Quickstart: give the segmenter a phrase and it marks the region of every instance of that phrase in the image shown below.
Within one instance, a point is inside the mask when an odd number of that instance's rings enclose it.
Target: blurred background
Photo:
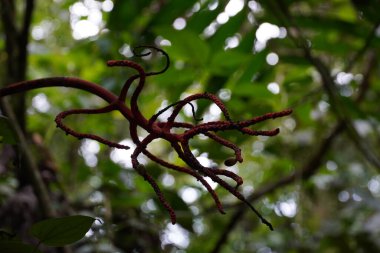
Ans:
[[[293,115],[261,123],[255,129],[280,128],[281,132],[277,137],[250,137],[231,130],[222,135],[242,148],[244,162],[229,168],[245,180],[240,190],[273,225],[274,231],[261,224],[257,216],[228,192],[210,181],[225,206],[227,215],[218,212],[210,195],[193,177],[163,168],[141,155],[141,161],[157,181],[177,213],[179,223],[172,225],[167,214],[149,185],[132,170],[130,159],[131,151],[113,149],[90,140],[79,141],[56,128],[54,116],[61,111],[74,108],[99,108],[105,103],[95,96],[79,90],[60,88],[46,88],[11,97],[1,105],[5,115],[7,105],[15,112],[18,126],[23,133],[43,185],[33,182],[31,160],[20,154],[20,142],[4,137],[9,129],[2,124],[3,142],[0,146],[0,227],[27,239],[27,227],[46,216],[46,209],[53,209],[58,216],[85,214],[99,219],[83,239],[65,252],[133,252],[208,253],[257,252],[380,252],[380,246],[380,124],[380,71],[378,57],[380,46],[380,3],[376,0],[358,1],[339,0],[325,1],[271,0],[265,1],[219,0],[1,0],[0,53],[0,83],[2,87],[14,82],[53,76],[74,76],[96,83],[116,93],[133,72],[125,68],[107,68],[105,62],[112,59],[129,59],[139,62],[149,71],[161,69],[165,62],[161,56],[133,58],[132,48],[141,45],[154,45],[165,50],[170,55],[171,67],[165,74],[148,78],[139,102],[143,114],[149,117],[166,106],[191,94],[202,92],[215,93],[225,103],[233,120],[244,120],[269,112],[292,108]],[[98,115],[77,115],[64,121],[77,131],[97,134],[111,140],[133,147],[126,120],[117,113]],[[232,155],[230,151],[201,136],[191,141],[192,151],[203,164],[216,165],[224,169],[223,161]],[[169,144],[163,141],[155,141],[148,149],[161,158],[176,164],[182,163]],[[218,106],[205,102],[195,104],[196,115],[207,121],[223,119]],[[182,121],[193,122],[192,107],[186,106],[179,116]],[[42,187],[48,192],[50,201],[41,205],[35,192]]]

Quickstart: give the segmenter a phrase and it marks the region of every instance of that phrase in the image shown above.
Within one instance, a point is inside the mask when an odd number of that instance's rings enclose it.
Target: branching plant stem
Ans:
[[[174,103],[148,118],[143,117],[138,105],[138,99],[144,87],[147,76],[159,75],[169,68],[169,57],[163,50],[153,47],[140,47],[137,49],[149,49],[149,53],[139,54],[135,52],[135,56],[146,56],[155,50],[161,53],[166,59],[166,66],[158,72],[147,72],[137,63],[127,60],[116,60],[108,61],[107,65],[111,67],[121,66],[133,69],[138,72],[126,81],[119,95],[116,95],[97,84],[71,77],[53,77],[21,82],[10,85],[0,90],[0,97],[45,87],[65,87],[74,88],[86,91],[99,97],[106,101],[109,105],[98,109],[73,109],[61,112],[56,116],[55,120],[58,127],[68,134],[80,139],[86,138],[95,140],[113,148],[129,149],[129,147],[103,138],[97,135],[78,132],[64,124],[63,120],[71,115],[80,114],[95,114],[108,113],[115,110],[120,112],[130,124],[129,133],[136,147],[131,157],[133,167],[153,188],[159,200],[169,213],[172,224],[176,222],[175,212],[164,196],[155,180],[138,160],[139,154],[144,154],[156,163],[169,169],[191,175],[197,179],[208,191],[214,200],[219,211],[224,214],[223,206],[216,193],[203,177],[209,177],[252,209],[263,223],[273,230],[272,226],[249,202],[237,189],[243,183],[243,179],[231,171],[203,166],[193,154],[189,145],[189,140],[195,136],[201,134],[205,135],[219,144],[228,148],[234,152],[234,157],[226,159],[225,165],[230,166],[243,161],[239,147],[227,140],[218,136],[216,132],[231,130],[236,130],[243,134],[258,136],[273,136],[279,134],[279,129],[267,130],[253,130],[248,127],[261,122],[289,115],[293,111],[289,110],[270,113],[247,120],[235,122],[231,119],[227,109],[223,103],[217,96],[207,93],[194,94],[184,99]],[[223,113],[225,120],[195,124],[175,121],[177,116],[184,106],[199,99],[206,99],[216,104]],[[169,142],[180,158],[186,163],[188,167],[184,167],[169,163],[151,153],[147,149],[148,145],[155,139],[163,139]],[[158,121],[158,116],[172,107],[173,111],[165,122]],[[137,80],[137,86],[133,92],[128,106],[126,102],[127,94],[133,82]],[[137,133],[138,126],[150,133],[144,139],[140,139]],[[233,186],[219,176],[232,179],[237,184]],[[173,129],[184,129],[183,133],[174,133]],[[192,106],[193,115],[195,119],[195,111]]]

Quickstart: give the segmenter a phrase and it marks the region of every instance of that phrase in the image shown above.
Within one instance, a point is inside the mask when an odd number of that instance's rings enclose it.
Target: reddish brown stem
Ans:
[[[202,165],[192,153],[189,144],[189,140],[199,134],[205,135],[216,142],[234,151],[235,156],[224,161],[227,167],[243,161],[240,148],[231,142],[216,135],[218,131],[236,130],[244,134],[252,135],[273,136],[279,134],[279,129],[269,130],[253,130],[248,127],[260,122],[289,115],[292,110],[285,110],[281,112],[268,113],[249,120],[237,122],[232,121],[227,109],[223,103],[217,96],[206,93],[192,95],[161,110],[148,120],[140,111],[138,104],[138,99],[145,85],[146,77],[155,75],[165,72],[169,66],[169,57],[165,52],[154,47],[142,47],[156,50],[164,55],[166,59],[166,65],[162,70],[155,72],[145,72],[141,66],[133,61],[125,60],[107,61],[108,66],[123,66],[133,69],[138,73],[129,78],[124,84],[118,96],[96,84],[76,78],[68,77],[56,77],[33,80],[13,84],[0,90],[0,97],[44,87],[65,87],[74,88],[86,91],[99,97],[106,101],[108,105],[98,109],[72,109],[59,113],[56,117],[57,126],[69,134],[79,139],[86,138],[93,139],[113,148],[128,149],[129,147],[106,139],[94,134],[81,133],[65,125],[62,120],[70,115],[81,114],[93,114],[108,113],[115,110],[119,111],[130,124],[129,133],[136,147],[131,157],[133,168],[151,185],[163,206],[168,210],[172,223],[176,223],[176,217],[173,209],[167,201],[155,180],[138,161],[138,156],[142,153],[152,160],[160,165],[176,171],[188,174],[194,177],[203,184],[213,198],[219,211],[224,214],[221,202],[216,194],[204,177],[208,177],[249,206],[266,225],[273,229],[271,224],[237,191],[237,187],[243,183],[243,179],[231,171],[215,168],[209,168]],[[223,113],[225,120],[196,124],[175,121],[177,116],[184,106],[199,99],[207,99],[217,105]],[[168,141],[181,159],[187,164],[188,168],[169,163],[149,152],[146,148],[153,140],[161,138]],[[173,111],[165,122],[156,122],[159,115],[174,106]],[[130,107],[126,105],[127,94],[133,82],[138,80],[137,86],[131,96]],[[140,141],[137,131],[138,126],[144,129],[150,134]],[[218,176],[224,176],[237,182],[235,188]],[[185,128],[183,133],[173,133],[172,128]],[[151,51],[145,54],[136,54],[136,56],[147,56]],[[195,119],[195,111],[193,106],[193,115]]]

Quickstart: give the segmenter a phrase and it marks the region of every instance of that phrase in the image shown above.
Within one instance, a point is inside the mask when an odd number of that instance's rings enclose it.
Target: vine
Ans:
[[[176,222],[175,212],[164,196],[155,180],[148,172],[143,165],[138,162],[138,155],[143,154],[156,163],[164,167],[193,176],[206,188],[214,200],[217,208],[221,213],[225,213],[218,196],[204,177],[210,178],[250,207],[263,223],[273,230],[272,224],[262,216],[238,190],[239,186],[243,184],[243,179],[232,171],[207,167],[201,164],[193,154],[189,145],[189,140],[198,135],[203,134],[221,145],[231,149],[234,153],[234,157],[226,159],[224,164],[229,167],[243,162],[240,148],[235,144],[217,135],[221,131],[235,130],[247,135],[258,136],[274,136],[279,133],[279,129],[269,130],[253,130],[248,127],[269,119],[273,119],[289,115],[292,111],[288,109],[280,112],[269,113],[246,120],[237,122],[232,120],[225,105],[217,96],[207,93],[200,93],[191,95],[162,109],[148,119],[143,116],[138,105],[138,99],[144,87],[147,77],[163,73],[169,68],[170,60],[166,52],[159,48],[148,46],[142,46],[135,49],[149,49],[149,53],[141,54],[134,52],[135,56],[147,56],[155,50],[161,53],[166,58],[166,65],[162,70],[155,72],[146,72],[141,65],[129,60],[112,60],[107,62],[108,67],[128,67],[138,72],[126,81],[118,95],[117,95],[94,83],[72,77],[55,77],[38,79],[16,83],[0,89],[0,97],[44,87],[69,87],[83,90],[98,96],[107,102],[107,106],[96,109],[73,109],[61,112],[56,116],[55,121],[58,127],[68,134],[80,139],[86,138],[95,140],[112,148],[129,149],[129,147],[109,140],[94,134],[81,133],[69,127],[63,123],[63,119],[71,115],[82,114],[95,114],[108,113],[112,111],[119,111],[130,124],[129,133],[136,147],[131,156],[132,165],[135,171],[143,177],[153,188],[159,200],[168,211],[172,224]],[[221,120],[195,124],[176,121],[177,116],[186,104],[191,104],[194,118],[195,111],[191,102],[200,99],[209,100],[217,105],[223,113],[225,120]],[[186,163],[188,167],[180,166],[168,162],[156,156],[147,150],[147,146],[155,139],[163,139],[169,142],[180,158]],[[157,121],[158,117],[170,108],[174,108],[166,121]],[[132,84],[137,80],[137,85],[130,98],[130,106],[127,105],[127,94]],[[138,126],[145,129],[149,134],[141,140],[137,133]],[[219,176],[225,177],[234,180],[237,185],[233,186]],[[174,132],[173,129],[184,129],[181,133]],[[195,119],[199,122],[203,119]]]

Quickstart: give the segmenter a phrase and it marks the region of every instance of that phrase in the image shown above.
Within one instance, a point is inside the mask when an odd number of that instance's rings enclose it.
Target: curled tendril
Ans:
[[[178,104],[183,102],[181,101],[177,101],[167,106],[160,110],[154,115],[149,119],[149,124],[151,125],[156,121],[158,117],[172,107],[177,105]],[[190,102],[185,103],[188,104],[191,106],[191,107],[193,119],[196,121],[201,121],[204,119],[202,118],[197,118],[196,115],[195,109],[194,105]]]
[[[138,57],[144,57],[148,56],[152,54],[152,50],[156,51],[160,53],[164,56],[166,61],[165,65],[163,69],[155,72],[150,72],[146,73],[146,76],[156,75],[161,74],[167,71],[170,65],[170,59],[168,54],[163,50],[159,48],[152,46],[137,46],[132,49],[133,56]],[[145,53],[138,53],[137,50],[141,50],[142,49],[149,49],[151,50]]]
[[[272,226],[244,197],[238,190],[239,186],[243,184],[243,179],[233,172],[222,168],[213,168],[202,165],[192,153],[189,143],[191,138],[201,134],[206,136],[220,145],[234,151],[234,156],[226,159],[224,163],[227,168],[243,161],[240,148],[235,144],[217,135],[220,131],[230,131],[234,130],[246,135],[257,136],[274,136],[279,133],[279,129],[267,130],[254,130],[249,127],[261,122],[286,116],[291,114],[291,110],[269,113],[242,121],[233,121],[225,105],[217,96],[207,93],[195,94],[166,106],[148,119],[140,112],[138,105],[138,99],[144,87],[147,77],[163,73],[169,68],[170,60],[167,52],[153,46],[138,46],[132,50],[135,57],[142,57],[150,55],[154,51],[161,53],[166,59],[165,65],[161,70],[153,72],[146,72],[140,64],[129,60],[114,60],[106,62],[109,67],[121,66],[134,69],[137,73],[128,78],[124,84],[119,94],[114,94],[99,85],[76,78],[58,77],[46,78],[22,82],[10,85],[0,90],[0,97],[44,87],[69,87],[87,91],[105,100],[109,105],[98,109],[73,109],[59,113],[56,117],[57,127],[61,128],[66,134],[71,135],[79,139],[87,138],[95,140],[113,148],[128,149],[128,147],[94,134],[81,133],[65,125],[63,120],[69,116],[77,114],[88,115],[119,111],[130,124],[129,134],[136,147],[131,157],[133,169],[147,181],[152,187],[159,200],[169,213],[172,223],[176,223],[176,216],[174,210],[165,198],[154,178],[149,173],[145,167],[138,162],[139,155],[144,154],[155,163],[174,171],[187,174],[195,178],[205,187],[212,197],[219,212],[224,213],[223,206],[216,193],[205,178],[209,178],[218,184],[252,209],[263,223],[273,230]],[[153,140],[162,139],[168,141],[174,150],[187,166],[179,166],[164,160],[148,151],[147,147]],[[225,120],[214,121],[201,123],[202,119],[196,118],[194,105],[191,103],[199,99],[205,99],[218,106],[224,116]],[[178,115],[187,103],[191,106],[196,124],[176,121]],[[173,109],[166,121],[158,122],[157,118],[172,107]],[[127,94],[130,88],[136,80],[137,85],[127,106]],[[138,135],[137,128],[145,129],[149,134],[141,140]],[[235,186],[230,185],[224,178],[233,180],[236,184]],[[147,48],[148,52],[136,52]],[[171,131],[175,128],[179,131]]]

